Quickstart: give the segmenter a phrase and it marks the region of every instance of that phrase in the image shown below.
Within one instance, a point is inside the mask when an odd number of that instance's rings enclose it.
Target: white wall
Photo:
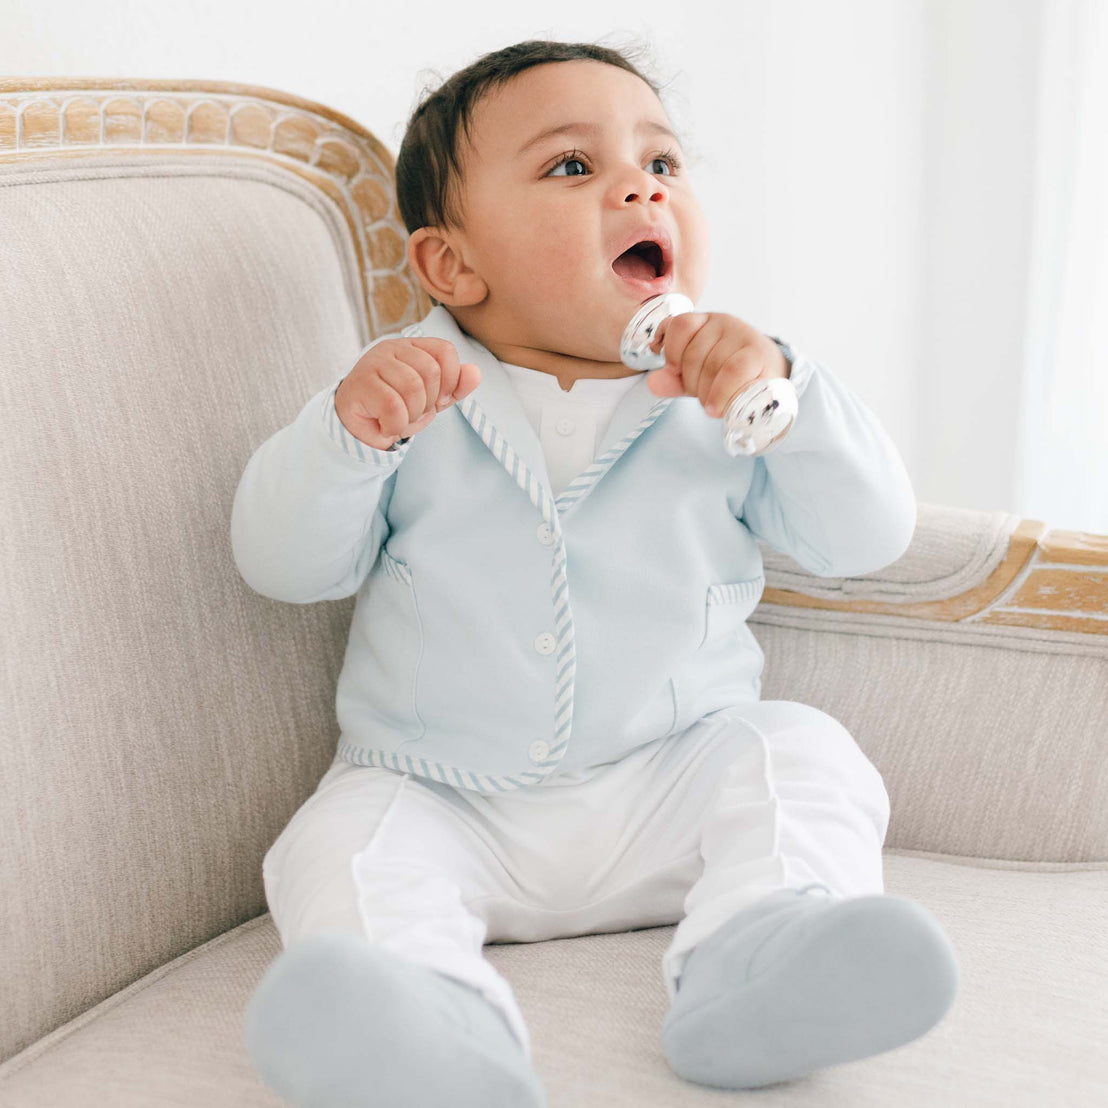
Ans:
[[[1035,174],[1038,45],[1042,12],[1040,0],[946,0],[932,5],[928,63],[927,190],[922,229],[925,267],[921,371],[917,380],[917,462],[922,494],[931,489],[946,502],[969,507],[992,506],[1027,512],[1018,495],[1019,469],[1016,453],[1024,382]]]
[[[185,0],[175,7],[128,0],[0,0],[0,71],[7,74],[206,78],[266,85],[322,102],[364,123],[395,153],[420,90],[489,51],[528,37],[651,46],[671,116],[698,156],[689,167],[715,233],[710,281],[699,306],[740,316],[830,365],[880,417],[903,453],[921,500],[1017,511],[1014,448],[1021,349],[1035,92],[1034,49],[1040,0],[756,0],[614,3],[609,0],[561,0],[556,20],[540,24],[526,7],[502,1],[375,5],[344,0],[262,5],[241,0]]]

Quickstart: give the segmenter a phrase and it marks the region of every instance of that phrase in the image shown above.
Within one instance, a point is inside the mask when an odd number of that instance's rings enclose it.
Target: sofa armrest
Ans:
[[[1049,530],[1044,523],[996,513],[971,513],[920,504],[921,519],[909,550],[891,567],[853,579],[814,578],[775,551],[766,555],[768,583],[762,601],[781,605],[899,616],[948,622],[971,622],[1108,636],[1108,537],[1076,531]],[[942,536],[944,525],[968,524],[974,516],[987,545],[982,552],[990,571],[983,577],[974,571],[982,556],[964,565],[952,565],[947,575],[929,573],[935,566],[923,548]]]
[[[1108,636],[1108,537],[1056,530],[1001,512],[978,512],[921,504],[915,536],[907,552],[888,568],[853,579],[815,578],[782,554],[764,547],[766,590],[750,624],[767,655],[762,697],[798,700],[818,706],[845,724],[884,775],[893,807],[887,846],[974,856],[1039,861],[1108,861]]]

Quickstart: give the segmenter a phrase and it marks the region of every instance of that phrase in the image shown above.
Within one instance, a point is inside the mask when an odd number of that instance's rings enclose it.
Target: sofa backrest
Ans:
[[[333,696],[353,601],[298,607],[261,598],[243,583],[230,555],[229,522],[234,491],[250,454],[324,386],[342,377],[369,339],[420,319],[430,305],[404,269],[404,232],[392,202],[392,157],[372,136],[325,109],[278,94],[232,86],[125,82],[98,88],[20,87],[0,86],[0,857],[0,963],[4,968],[0,1060],[171,958],[266,910],[259,867],[266,849],[327,768],[338,740]]]
[[[1108,537],[1046,529],[1045,524],[1000,511],[973,511],[921,502],[912,545],[898,561],[873,573],[847,579],[815,578],[778,551],[763,546],[767,588],[749,623],[766,656],[761,697],[795,700],[817,706],[844,724],[880,770],[890,796],[892,812],[885,847],[943,856],[998,860],[987,864],[1105,865],[1108,857]]]

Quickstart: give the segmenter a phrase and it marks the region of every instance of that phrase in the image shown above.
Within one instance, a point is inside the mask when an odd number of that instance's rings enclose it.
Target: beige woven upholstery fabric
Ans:
[[[660,1031],[667,1004],[659,967],[674,928],[486,947],[486,954],[513,986],[532,1034],[537,1069],[547,1091],[549,1108],[694,1108],[711,1105],[765,1105],[774,1108],[1044,1108],[1096,1108],[1108,1087],[1108,910],[1108,870],[1077,867],[994,868],[892,853],[886,855],[886,890],[924,902],[938,916],[957,949],[961,974],[960,994],[944,1021],[922,1038],[896,1050],[753,1093],[717,1091],[682,1081],[670,1071],[660,1049]],[[284,1102],[269,1093],[253,1073],[240,1043],[243,1009],[257,981],[281,945],[267,914],[164,968],[0,1068],[0,1102],[7,1108],[55,1108],[63,1104],[118,1108],[275,1108]]]
[[[819,707],[844,724],[883,774],[893,808],[886,843],[890,847],[1005,859],[1108,862],[1108,636],[1020,633],[1018,629],[954,627],[946,624],[765,605],[756,610],[750,624],[766,655],[762,698],[795,700]]]
[[[0,861],[4,1017],[0,1025],[0,1059],[178,954],[265,910],[260,871],[264,850],[328,766],[337,738],[333,697],[353,601],[300,608],[261,598],[241,581],[230,554],[229,519],[234,490],[253,448],[294,417],[308,397],[343,375],[367,337],[353,294],[356,274],[338,222],[318,193],[277,169],[211,159],[186,159],[0,171],[0,290],[0,618],[4,663],[0,676]]]

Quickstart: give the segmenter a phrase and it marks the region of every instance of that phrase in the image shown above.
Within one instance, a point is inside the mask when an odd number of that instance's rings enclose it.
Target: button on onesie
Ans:
[[[641,377],[638,373],[614,379],[582,379],[575,382],[570,390],[563,390],[554,374],[501,362],[518,395],[522,406],[540,441],[555,496],[559,495],[577,475],[594,461],[601,441],[619,402]]]

